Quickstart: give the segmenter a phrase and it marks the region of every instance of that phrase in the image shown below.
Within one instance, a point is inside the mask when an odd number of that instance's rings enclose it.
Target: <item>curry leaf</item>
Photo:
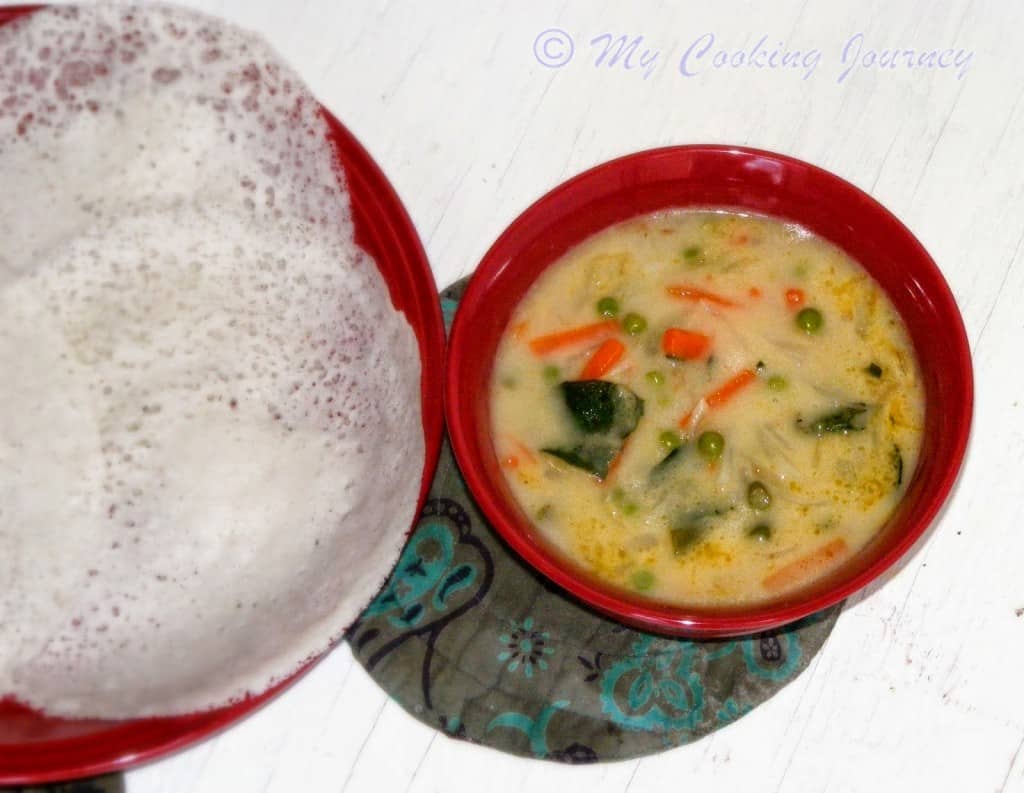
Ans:
[[[607,474],[610,466],[619,450],[619,445],[593,440],[570,447],[552,447],[540,449],[545,453],[553,456],[575,467],[582,469],[603,479]]]
[[[852,432],[858,432],[865,429],[868,417],[867,413],[868,409],[865,403],[853,403],[831,413],[822,415],[812,421],[806,421],[799,417],[796,422],[797,427],[803,432],[821,437],[826,434],[837,434],[846,435]]]
[[[566,381],[561,384],[564,401],[578,428],[586,434],[612,433],[621,438],[627,437],[635,428],[644,411],[644,403],[634,392],[622,385],[602,380],[586,380],[582,381]]]

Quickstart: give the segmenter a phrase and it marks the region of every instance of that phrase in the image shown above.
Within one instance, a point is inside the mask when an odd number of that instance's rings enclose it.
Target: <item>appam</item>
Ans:
[[[181,713],[217,707],[263,691],[327,648],[372,596],[393,564],[414,511],[425,454],[419,404],[420,365],[415,335],[391,303],[375,264],[355,245],[348,201],[318,106],[298,77],[260,39],[193,12],[161,6],[48,9],[0,29],[0,226],[5,242],[0,261],[0,532],[5,549],[0,570],[7,584],[0,598],[0,690],[52,714],[117,718]]]

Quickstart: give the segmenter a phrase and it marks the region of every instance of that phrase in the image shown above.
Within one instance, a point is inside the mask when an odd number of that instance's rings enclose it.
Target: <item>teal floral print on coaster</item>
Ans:
[[[752,705],[748,704],[740,707],[732,698],[728,698],[723,704],[716,714],[716,718],[719,723],[726,724],[731,722],[748,712],[752,709]]]
[[[751,712],[804,671],[829,634],[841,610],[838,606],[777,631],[728,640],[688,641],[633,630],[595,613],[534,572],[506,547],[474,503],[446,442],[423,514],[388,582],[346,635],[355,656],[382,688],[412,715],[451,738],[478,743],[526,757],[569,763],[582,763],[638,757],[692,742]],[[450,324],[462,286],[446,289],[441,306]]]
[[[748,671],[752,674],[767,680],[784,680],[792,675],[800,661],[802,650],[796,635],[785,633],[780,636],[774,635],[761,636],[756,639],[746,638],[742,644],[742,650]],[[757,646],[755,651],[755,641]]]
[[[345,635],[358,657],[372,675],[379,663],[388,659],[410,641],[419,639],[423,644],[417,648],[420,686],[417,695],[420,709],[433,707],[431,688],[436,644],[446,627],[477,607],[490,588],[493,577],[493,560],[488,548],[471,530],[469,517],[463,508],[450,499],[428,499],[422,511],[420,523],[408,541],[393,572],[381,591]],[[465,731],[456,713],[438,714],[437,720],[447,732],[447,725],[454,722],[460,737]]]
[[[632,645],[633,655],[615,664],[603,677],[601,687],[602,710],[617,724],[632,730],[668,731],[673,730],[692,730],[702,720],[704,701],[702,681],[693,669],[696,652],[693,644],[685,641],[661,642],[648,635],[641,638]]]
[[[459,301],[448,298],[442,298],[441,304],[443,319],[446,327],[450,327],[453,320]]]
[[[565,700],[561,700],[544,707],[536,718],[531,718],[525,714],[508,712],[495,717],[485,728],[488,733],[497,728],[502,727],[511,728],[519,731],[528,738],[531,752],[535,757],[544,758],[549,754],[546,733],[549,723],[556,712],[568,706],[569,702]]]
[[[545,656],[553,654],[556,650],[548,645],[549,635],[547,631],[533,630],[533,619],[528,617],[520,624],[515,624],[511,632],[500,635],[498,639],[504,648],[498,655],[498,661],[508,662],[507,668],[509,672],[514,672],[521,667],[526,678],[532,678],[535,668],[542,671],[549,668]]]
[[[749,673],[766,680],[783,680],[792,675],[800,662],[802,653],[800,644],[794,633],[784,633],[780,635],[768,634],[745,638],[739,641],[726,641],[707,655],[708,660],[713,660],[727,656],[739,648]],[[815,616],[807,619],[814,620]]]
[[[470,564],[452,565],[456,540],[449,528],[438,522],[426,522],[418,529],[407,544],[388,583],[363,614],[363,618],[389,613],[389,622],[396,627],[412,626],[420,623],[430,607],[439,612],[445,611],[449,598],[460,590],[471,586],[477,575],[476,569]],[[424,595],[432,592],[432,597],[424,601]]]

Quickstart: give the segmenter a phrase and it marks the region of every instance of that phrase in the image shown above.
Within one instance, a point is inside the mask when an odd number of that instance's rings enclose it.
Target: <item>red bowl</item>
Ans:
[[[647,630],[697,637],[741,635],[783,625],[837,603],[876,579],[906,553],[927,528],[948,495],[959,470],[969,433],[973,398],[972,367],[963,322],[949,288],[931,258],[907,228],[871,197],[833,174],[795,159],[764,151],[720,145],[694,145],[651,150],[613,160],[577,176],[541,198],[514,221],[484,256],[462,299],[449,339],[446,381],[446,415],[453,448],[463,474],[480,507],[509,545],[536,569],[582,601],[616,619]],[[514,309],[541,272],[573,246],[610,225],[654,211],[683,207],[724,208],[767,215],[801,224],[842,248],[869,271],[890,296],[907,325],[922,368],[926,401],[926,421],[919,466],[899,508],[868,546],[827,577],[781,599],[741,608],[681,607],[647,600],[603,583],[546,542],[518,506],[505,481],[491,441],[489,395],[493,361],[499,340]]]
[[[315,664],[315,660],[294,675],[263,694],[224,708],[178,717],[116,721],[55,719],[9,700],[0,700],[0,785],[37,784],[104,773],[143,763],[190,745],[242,719],[292,684]],[[444,327],[432,272],[414,226],[390,183],[363,147],[342,124],[323,109],[330,137],[348,181],[357,243],[374,258],[389,289],[394,307],[403,312],[418,337],[422,369],[421,401],[425,442],[425,459],[416,515],[422,506],[430,486],[440,449],[443,427],[441,400],[444,339]],[[35,9],[39,6],[0,7],[0,25]]]

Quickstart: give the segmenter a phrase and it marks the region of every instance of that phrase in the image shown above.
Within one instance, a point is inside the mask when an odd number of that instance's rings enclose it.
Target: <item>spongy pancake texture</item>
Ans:
[[[396,559],[415,506],[425,453],[419,406],[420,366],[415,334],[391,303],[376,265],[355,246],[347,193],[317,104],[299,79],[262,40],[219,21],[174,7],[99,7],[39,11],[0,30],[0,691],[54,714],[111,718],[180,713],[220,706],[266,689],[327,648],[372,597]]]

